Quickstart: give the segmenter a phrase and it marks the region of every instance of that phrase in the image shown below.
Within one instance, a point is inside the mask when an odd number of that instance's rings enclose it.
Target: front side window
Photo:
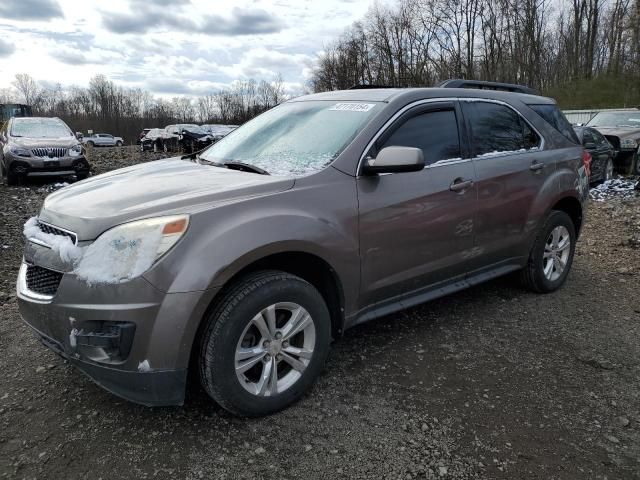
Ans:
[[[472,149],[475,157],[479,157],[501,153],[525,151],[539,147],[541,140],[535,131],[512,109],[504,105],[485,102],[468,102],[463,105],[465,116],[468,120],[471,128]]]
[[[376,151],[389,146],[403,146],[419,148],[423,151],[425,164],[429,165],[441,160],[461,158],[460,145],[456,115],[453,109],[430,111],[413,116],[400,125],[389,135],[384,137],[380,145],[376,145]]]
[[[347,146],[364,127],[380,107],[379,103],[373,102],[362,103],[333,101],[304,101],[285,103],[262,114],[233,131],[202,153],[200,158],[214,163],[238,162],[247,163],[260,168],[272,175],[295,176],[309,174],[322,169],[332,162]]]
[[[55,118],[35,118],[15,118],[12,124],[10,134],[13,137],[44,138],[57,138],[73,136],[73,134],[66,124],[60,120]]]

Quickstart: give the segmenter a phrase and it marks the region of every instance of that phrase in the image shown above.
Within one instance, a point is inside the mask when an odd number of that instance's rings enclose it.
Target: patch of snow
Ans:
[[[479,155],[476,156],[476,158],[479,158],[491,156],[499,156],[512,154],[517,153],[522,153],[527,152],[534,151],[538,150],[538,147],[532,147],[528,149],[523,148],[518,150],[504,151],[495,151],[489,152]]]
[[[148,360],[144,360],[144,361],[139,363],[138,367],[138,371],[141,372],[148,372],[152,369]]]
[[[616,178],[604,182],[590,190],[589,194],[592,201],[602,202],[615,197],[625,199],[632,198],[640,196],[640,180],[634,179]]]
[[[63,262],[74,264],[79,260],[82,255],[82,248],[75,245],[69,237],[62,235],[56,235],[43,232],[39,227],[37,217],[32,217],[24,224],[23,233],[27,239],[32,238],[40,241],[48,245],[52,250],[58,254]]]
[[[102,234],[97,240],[84,249],[84,253],[74,269],[75,274],[90,285],[97,284],[116,284],[125,282],[141,275],[150,268],[156,258],[156,253],[162,239],[162,231],[163,225],[154,225],[142,231],[138,228],[133,230],[122,227],[115,228]]]

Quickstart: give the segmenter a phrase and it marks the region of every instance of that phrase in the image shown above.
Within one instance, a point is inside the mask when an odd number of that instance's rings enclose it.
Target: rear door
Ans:
[[[523,247],[536,224],[531,215],[531,207],[555,168],[555,162],[552,156],[544,152],[543,138],[515,109],[501,102],[473,100],[461,102],[470,137],[470,146],[477,179],[478,201],[475,235],[475,268],[494,267],[501,263],[511,264],[515,258],[523,255]]]
[[[466,154],[460,134],[462,117],[457,102],[439,102],[417,106],[398,117],[378,138],[367,154],[373,157],[383,148],[389,146],[408,146],[422,148],[427,166],[422,171],[371,176],[359,176],[357,180],[358,191],[363,305],[368,305],[434,284],[462,273],[473,246],[473,222],[476,200],[473,165]]]

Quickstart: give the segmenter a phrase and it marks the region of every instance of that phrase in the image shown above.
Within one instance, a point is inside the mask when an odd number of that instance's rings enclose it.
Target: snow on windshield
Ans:
[[[46,118],[18,118],[13,120],[11,131],[11,136],[17,137],[40,138],[56,138],[72,136],[73,134],[65,124],[60,119]]]
[[[283,176],[300,176],[310,174],[323,169],[336,158],[362,129],[377,110],[378,103],[367,103],[323,101],[288,102],[268,111],[230,133],[204,152],[201,156],[204,160],[216,163],[241,162],[257,166],[272,175]]]

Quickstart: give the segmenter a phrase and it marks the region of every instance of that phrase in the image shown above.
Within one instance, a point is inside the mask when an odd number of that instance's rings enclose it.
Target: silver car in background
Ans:
[[[115,146],[119,147],[123,146],[124,142],[123,137],[118,137],[108,134],[101,133],[99,134],[93,134],[89,136],[83,138],[82,142],[86,145],[91,147],[98,146],[111,147]]]

